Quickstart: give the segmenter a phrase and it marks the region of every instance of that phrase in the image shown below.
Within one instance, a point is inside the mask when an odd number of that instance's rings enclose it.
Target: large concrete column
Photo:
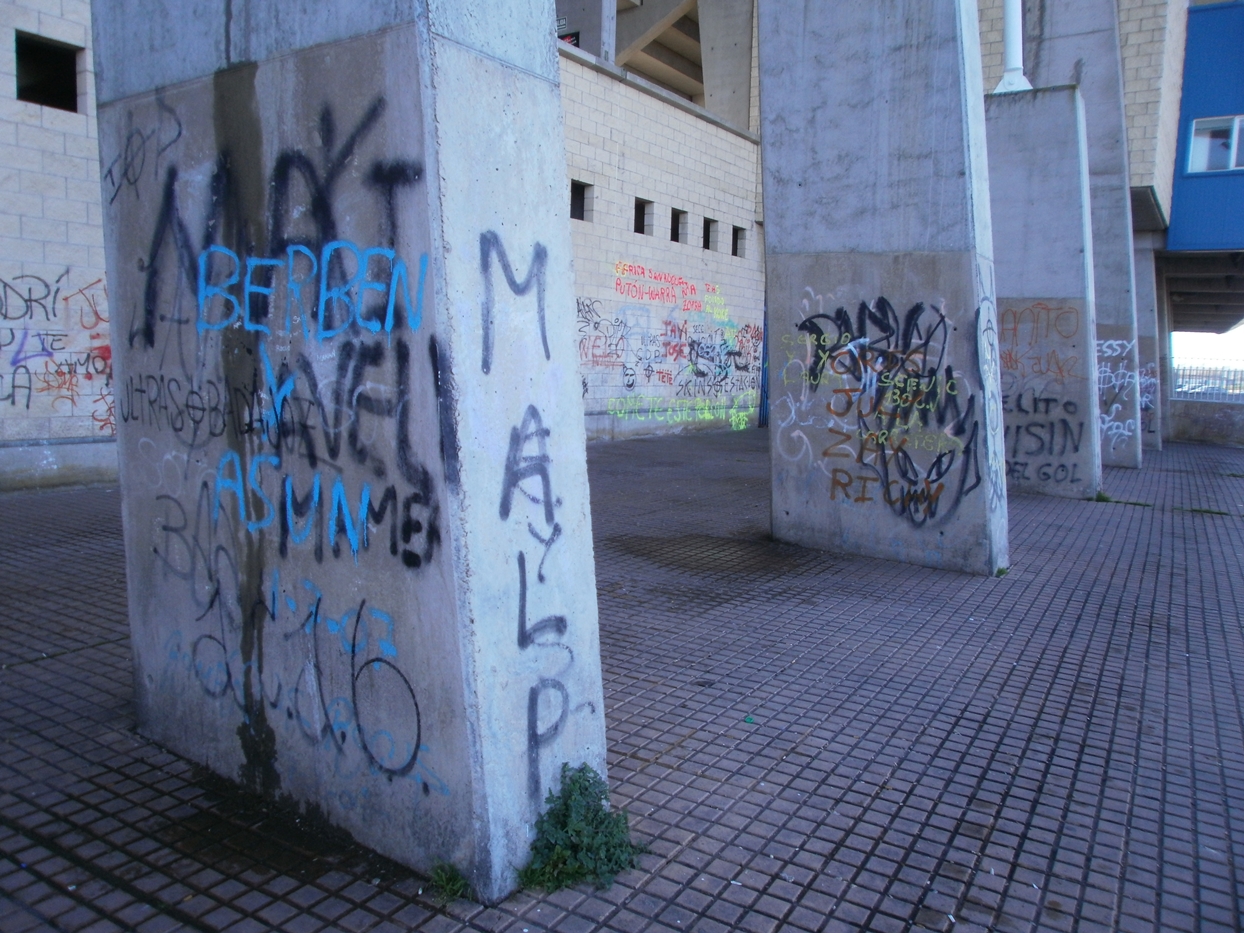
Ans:
[[[894,0],[865,4],[837,0],[821,3],[762,3],[759,9],[773,481],[772,516],[775,537],[807,545],[977,573],[992,573],[1007,565],[1007,523],[997,322],[995,313],[983,99],[975,4],[968,0]]]
[[[1082,101],[1075,86],[989,95],[986,99],[990,183],[1000,340],[1008,488],[1015,490],[1078,498],[1093,497],[1101,488],[1101,448],[1098,428],[1093,261],[1087,152]]]
[[[750,115],[752,66],[753,17],[755,0],[699,0],[698,9],[706,108],[736,127],[747,131]]]
[[[1093,235],[1098,348],[1100,422],[1103,463],[1108,466],[1140,467],[1141,461],[1141,419],[1130,190],[1121,49],[1119,34],[1117,0],[1045,0],[1038,4],[1027,4],[1025,29],[1027,74],[1036,88],[1077,84],[1084,100],[1088,145]]]
[[[1156,285],[1158,337],[1159,382],[1158,387],[1159,409],[1162,417],[1159,418],[1160,436],[1164,443],[1172,438],[1170,414],[1172,410],[1171,395],[1175,385],[1171,337],[1173,326],[1165,259],[1156,257]]]
[[[1162,446],[1162,417],[1163,403],[1160,390],[1160,342],[1158,278],[1156,252],[1165,247],[1165,234],[1161,232],[1134,233],[1134,261],[1136,284],[1136,301],[1138,336],[1138,386],[1141,414],[1140,427],[1144,449],[1160,450]]]
[[[436,0],[400,16],[385,2],[326,8],[199,4],[173,13],[160,3],[104,0],[95,7],[103,165],[120,181],[104,212],[112,296],[128,582],[140,730],[165,745],[271,796],[292,798],[384,853],[425,872],[442,860],[459,865],[486,901],[505,895],[526,859],[531,826],[564,761],[604,768],[604,731],[583,424],[574,343],[570,240],[552,0],[464,3]]]

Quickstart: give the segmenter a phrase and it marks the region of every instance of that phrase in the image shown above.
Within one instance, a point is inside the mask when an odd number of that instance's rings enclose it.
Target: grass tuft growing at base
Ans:
[[[608,788],[603,778],[586,763],[572,770],[568,764],[562,764],[560,791],[556,795],[550,792],[546,800],[547,809],[537,820],[531,860],[519,873],[520,884],[527,888],[539,888],[551,892],[584,881],[591,881],[599,888],[608,887],[619,872],[635,866],[636,855],[645,850],[631,842],[627,811],[609,811],[608,806]]]
[[[440,863],[433,868],[431,876],[431,888],[435,897],[443,903],[462,898],[470,899],[472,894],[470,884],[457,867],[450,863]]]

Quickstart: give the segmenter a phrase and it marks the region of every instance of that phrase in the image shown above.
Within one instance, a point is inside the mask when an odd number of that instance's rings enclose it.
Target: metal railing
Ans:
[[[1185,400],[1244,404],[1244,367],[1234,362],[1200,362],[1194,365],[1177,365],[1173,367],[1174,383],[1171,398]]]

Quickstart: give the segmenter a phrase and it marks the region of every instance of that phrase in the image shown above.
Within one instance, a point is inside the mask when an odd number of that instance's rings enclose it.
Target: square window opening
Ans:
[[[78,113],[78,78],[77,74],[78,54],[83,50],[73,46],[18,31],[15,35],[17,100]]]
[[[1200,119],[1194,120],[1189,149],[1188,172],[1193,173],[1223,171],[1244,167],[1244,146],[1240,137],[1244,132],[1244,116],[1231,116]]]
[[[571,180],[571,196],[570,213],[572,219],[590,222],[592,218],[593,186],[583,182]]]
[[[654,207],[653,202],[639,198],[635,198],[633,231],[639,234],[652,235],[654,231]]]
[[[687,242],[689,238],[688,223],[688,216],[687,212],[675,208],[671,210],[670,240],[673,242]]]
[[[746,231],[743,227],[734,226],[732,230],[731,256],[745,258]]]
[[[703,222],[703,239],[702,244],[704,249],[714,251],[718,250],[718,225],[717,221],[706,217]]]

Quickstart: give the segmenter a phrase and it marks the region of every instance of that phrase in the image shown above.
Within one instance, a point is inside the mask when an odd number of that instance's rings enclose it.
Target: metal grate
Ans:
[[[1192,366],[1174,366],[1174,388],[1171,398],[1186,400],[1244,404],[1244,369],[1234,363],[1207,362]]]

